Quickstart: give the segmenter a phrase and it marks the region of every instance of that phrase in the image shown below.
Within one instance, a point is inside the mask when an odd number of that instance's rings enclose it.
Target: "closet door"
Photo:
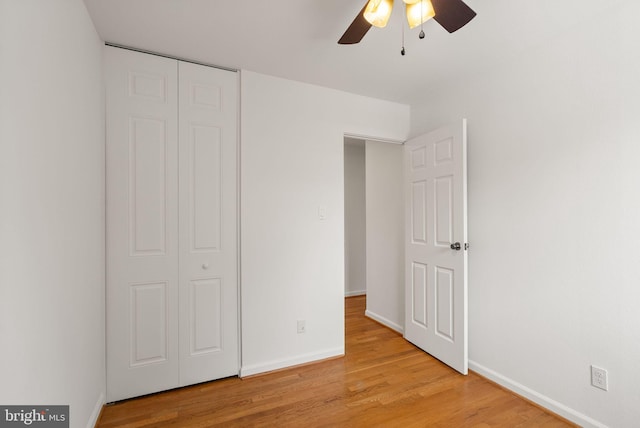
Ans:
[[[238,342],[237,233],[237,160],[237,73],[183,62],[179,62],[179,179],[180,267],[179,271],[180,289],[180,383],[186,385],[238,374],[239,365]]]
[[[107,46],[105,51],[107,158],[107,401],[114,401],[238,374],[239,369],[237,247],[237,73]]]
[[[178,318],[178,139],[177,108],[178,104],[177,61],[107,46],[105,53],[107,162],[107,291],[106,295],[107,337],[107,402],[114,401],[177,387],[179,383]]]

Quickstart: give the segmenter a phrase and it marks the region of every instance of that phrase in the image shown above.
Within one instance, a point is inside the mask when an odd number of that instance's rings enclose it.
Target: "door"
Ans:
[[[179,172],[180,270],[180,384],[186,385],[238,374],[239,362],[238,350],[237,289],[237,217],[236,212],[237,82],[236,73],[179,61]]]
[[[468,374],[467,321],[467,214],[466,189],[466,119],[459,124],[444,127],[413,139],[405,143],[405,328],[404,333],[406,339],[461,373]]]
[[[107,166],[107,402],[115,401],[236,374],[238,370],[237,238],[236,215],[237,79],[235,73],[107,46],[105,53]]]
[[[105,52],[107,160],[107,272],[106,312],[107,368],[107,402],[177,387],[179,381],[178,338],[178,185],[177,64],[174,60],[108,47]]]

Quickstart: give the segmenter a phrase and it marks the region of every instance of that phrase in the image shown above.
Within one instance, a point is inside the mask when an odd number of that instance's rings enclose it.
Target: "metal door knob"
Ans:
[[[209,268],[209,264],[207,263],[203,263],[202,265],[202,269],[207,270]]]
[[[458,242],[451,244],[450,247],[453,250],[460,251],[461,249],[461,244]]]

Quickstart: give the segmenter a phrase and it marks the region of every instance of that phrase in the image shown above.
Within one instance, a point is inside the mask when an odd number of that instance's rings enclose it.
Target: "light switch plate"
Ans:
[[[318,216],[320,220],[325,220],[326,218],[327,212],[326,206],[322,205],[318,207]]]

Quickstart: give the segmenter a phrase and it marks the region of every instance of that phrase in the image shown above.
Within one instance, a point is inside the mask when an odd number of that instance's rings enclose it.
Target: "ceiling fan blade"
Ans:
[[[476,12],[475,12],[461,0],[431,0],[435,13],[434,19],[451,34],[464,26],[476,16]]]
[[[338,42],[338,44],[355,44],[360,42],[364,36],[372,26],[364,17],[364,13],[367,3],[365,5],[345,32]]]

